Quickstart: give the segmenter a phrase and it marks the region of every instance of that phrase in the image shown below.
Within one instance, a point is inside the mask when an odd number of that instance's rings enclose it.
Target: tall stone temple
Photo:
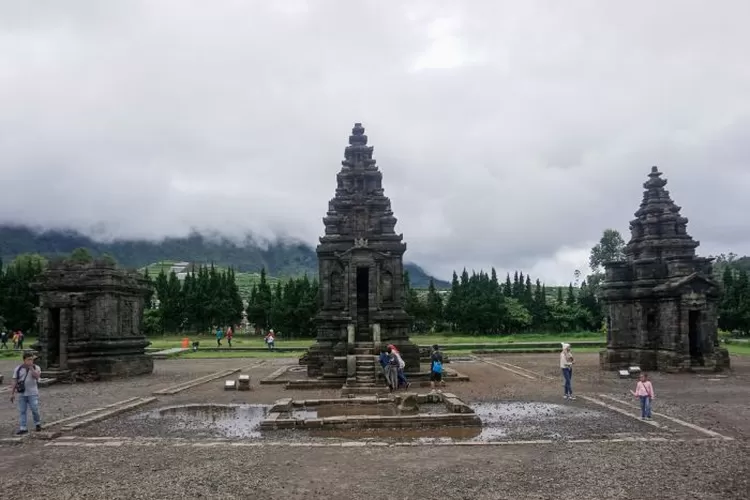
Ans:
[[[308,376],[345,378],[348,386],[370,386],[377,380],[374,354],[381,345],[394,344],[399,350],[406,364],[406,372],[419,372],[419,349],[409,340],[410,316],[404,311],[403,253],[407,250],[402,235],[395,232],[396,218],[393,214],[390,201],[384,194],[382,176],[373,157],[373,147],[367,145],[368,140],[361,123],[356,123],[352,131],[337,182],[334,199],[330,200],[327,215],[323,219],[325,231],[316,250],[318,258],[321,308],[316,318],[317,340],[307,353]]]
[[[605,263],[605,279],[600,289],[607,323],[607,348],[600,353],[600,368],[607,370],[624,369],[634,364],[644,370],[677,371],[706,370],[720,370],[729,367],[728,350],[719,347],[717,332],[718,314],[718,303],[721,296],[721,287],[712,277],[712,259],[697,257],[695,249],[700,245],[687,232],[688,219],[680,216],[680,208],[671,199],[665,187],[667,182],[655,166],[643,186],[645,190],[640,207],[630,224],[631,238],[624,251],[625,261]]]

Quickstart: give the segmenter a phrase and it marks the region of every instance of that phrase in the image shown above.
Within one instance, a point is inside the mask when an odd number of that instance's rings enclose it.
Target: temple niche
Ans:
[[[405,362],[407,372],[419,372],[419,349],[407,338],[412,319],[404,310],[403,256],[406,249],[402,234],[395,234],[396,220],[382,186],[382,174],[373,158],[373,147],[367,145],[367,137],[361,124],[357,123],[353,128],[337,180],[335,196],[329,203],[327,215],[323,218],[325,230],[316,251],[318,255],[321,308],[316,318],[318,338],[305,357],[309,376],[342,377],[359,380],[372,379],[372,356],[381,345],[394,344],[400,351]]]
[[[150,288],[148,281],[136,272],[119,269],[113,262],[99,261],[84,263],[61,261],[51,263],[32,288],[40,295],[38,343],[34,346],[40,355],[39,363],[45,376],[66,380],[100,380],[153,373],[153,359],[144,352],[149,343],[142,330],[144,303]]]
[[[655,166],[651,168],[640,207],[630,224],[631,238],[625,249],[625,261],[605,263],[605,278],[600,291],[608,329],[607,348],[600,353],[600,368],[607,370],[623,369],[633,365],[645,370],[684,371],[705,369],[719,371],[730,366],[728,351],[718,345],[718,303],[721,296],[721,287],[712,277],[712,259],[697,257],[695,250],[700,244],[687,234],[688,219],[680,215],[680,208],[671,199],[665,187],[667,182]]]

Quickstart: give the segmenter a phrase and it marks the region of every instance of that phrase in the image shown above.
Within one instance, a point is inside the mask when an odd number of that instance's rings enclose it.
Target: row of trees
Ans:
[[[482,271],[470,274],[464,269],[460,277],[454,272],[450,292],[440,293],[431,282],[427,292],[422,294],[412,289],[407,289],[406,309],[414,318],[414,330],[418,332],[437,331],[453,331],[478,334],[505,334],[528,331],[554,331],[599,330],[601,323],[601,314],[598,302],[584,280],[578,288],[571,283],[564,294],[562,287],[558,288],[556,297],[549,299],[546,287],[538,278],[533,283],[530,276],[518,271],[512,277],[508,273],[503,284],[499,282],[494,267],[489,274]]]
[[[36,312],[39,302],[37,294],[30,288],[30,284],[41,274],[46,264],[46,260],[41,256],[34,254],[25,254],[18,257],[5,267],[0,259],[0,329],[21,330],[25,332],[32,330],[36,322]]]
[[[575,282],[550,293],[541,281],[519,271],[500,281],[495,270],[458,274],[454,272],[450,291],[438,291],[432,281],[427,291],[414,289],[409,285],[409,275],[405,274],[406,310],[414,317],[413,330],[417,332],[442,331],[482,334],[512,333],[530,331],[553,331],[598,330],[602,323],[602,310],[596,295],[602,278],[602,262],[621,259],[624,241],[616,230],[606,230],[598,244],[592,248],[589,261],[591,273],[581,280],[581,272],[575,271]],[[174,332],[205,332],[215,325],[233,325],[240,322],[244,304],[232,269],[222,270],[209,265],[190,270],[182,282],[175,273],[161,273],[153,279],[145,271],[145,276],[151,281],[158,303],[149,299],[145,319],[145,333]],[[286,336],[315,336],[313,319],[319,308],[317,281],[304,277],[269,283],[266,272],[262,269],[259,282],[253,285],[246,306],[247,319],[259,332],[272,328]],[[42,273],[47,259],[37,254],[23,254],[4,267],[0,260],[0,328],[33,331],[39,299],[29,286]],[[750,293],[749,260],[731,255],[718,257],[716,271],[726,290],[720,305],[719,328],[750,334]],[[69,260],[86,261],[92,258],[86,249],[78,249],[68,256]]]
[[[722,275],[722,279],[724,286],[724,294],[720,303],[719,316],[719,328],[728,331],[735,331],[745,335],[750,334],[750,280],[747,269],[734,267],[730,261],[729,265],[725,266]]]
[[[241,322],[243,309],[246,311],[248,322],[259,332],[272,328],[283,335],[315,336],[313,318],[317,311],[318,284],[305,276],[277,282],[274,286],[269,284],[265,269],[261,270],[259,282],[253,285],[247,305],[243,303],[232,269],[218,270],[213,265],[199,267],[189,272],[181,282],[173,270],[169,275],[163,271],[152,281],[158,302],[149,300],[150,309],[146,311],[146,332],[152,334],[171,332],[206,332],[216,326],[236,325]],[[151,279],[146,271],[145,278]]]
[[[212,265],[191,270],[181,282],[173,270],[167,276],[163,268],[152,283],[158,302],[158,308],[153,307],[157,304],[149,299],[148,303],[151,310],[146,313],[146,333],[189,331],[205,331],[214,325],[227,325],[239,322],[243,309],[243,303],[235,279],[233,269],[219,271]],[[151,281],[147,269],[144,276]]]

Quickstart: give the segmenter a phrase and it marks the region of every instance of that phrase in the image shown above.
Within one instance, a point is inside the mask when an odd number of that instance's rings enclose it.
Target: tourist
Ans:
[[[388,346],[387,350],[388,358],[388,363],[385,372],[386,381],[391,392],[398,388],[399,384],[399,356],[392,346]]]
[[[275,338],[274,331],[272,328],[267,334],[265,337],[265,341],[269,350],[273,350],[275,346]]]
[[[16,350],[18,349],[18,342],[19,332],[14,330],[12,338],[13,345],[13,349]]]
[[[574,400],[576,399],[572,391],[572,369],[574,361],[570,344],[562,343],[562,351],[560,355],[560,365],[564,381],[564,399]]]
[[[389,358],[389,354],[387,349],[381,347],[380,354],[378,360],[383,372],[386,382],[389,386],[389,389],[392,389],[391,385],[389,380],[387,370],[388,372]]]
[[[398,382],[397,387],[399,388],[403,387],[406,389],[408,389],[410,385],[405,376],[404,367],[405,369],[405,363],[402,358],[399,351],[393,344],[389,344],[388,347],[393,353],[398,361]]]
[[[223,336],[223,333],[221,327],[217,327],[216,332],[217,347],[221,347],[221,340]]]
[[[442,387],[445,387],[445,382],[443,379],[443,357],[437,344],[432,346],[433,351],[431,355],[431,371],[430,375],[431,387],[434,392],[436,383],[436,381],[440,383]]]
[[[232,346],[233,330],[231,326],[228,326],[226,330],[226,337],[228,345],[231,349]]]
[[[23,346],[24,336],[23,332],[20,330],[18,332],[18,341],[17,339],[18,350],[23,350]]]
[[[37,431],[41,431],[41,420],[38,405],[38,381],[41,376],[41,369],[33,363],[35,359],[33,353],[25,353],[23,356],[23,363],[14,370],[12,391],[10,399],[13,404],[16,394],[18,394],[19,426],[18,436],[28,433],[27,422],[27,408],[31,409],[34,424]]]
[[[641,419],[645,420],[647,419],[651,420],[651,403],[655,396],[652,384],[648,379],[648,375],[645,373],[641,373],[638,384],[637,382],[636,391],[631,391],[634,396],[640,398],[641,408]]]
[[[4,349],[8,349],[7,343],[8,339],[8,333],[3,329],[0,333],[0,348]]]

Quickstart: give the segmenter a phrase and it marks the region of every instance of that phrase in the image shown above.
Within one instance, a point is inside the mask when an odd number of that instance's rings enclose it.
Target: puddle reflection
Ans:
[[[262,436],[259,430],[260,424],[267,414],[268,405],[248,405],[190,405],[157,409],[145,414],[141,418],[161,420],[170,426],[195,432],[194,437],[220,434],[225,437],[248,438],[257,438]]]

